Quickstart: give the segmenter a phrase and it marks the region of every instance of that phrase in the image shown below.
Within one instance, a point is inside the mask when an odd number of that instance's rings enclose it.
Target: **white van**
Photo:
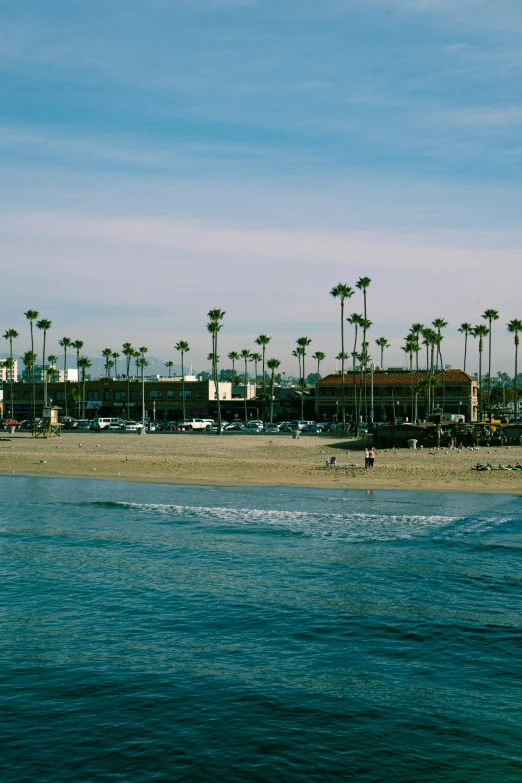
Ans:
[[[93,419],[92,425],[91,425],[93,429],[100,430],[106,429],[111,424],[122,426],[124,422],[121,418],[117,417],[105,417],[103,418],[97,418]]]

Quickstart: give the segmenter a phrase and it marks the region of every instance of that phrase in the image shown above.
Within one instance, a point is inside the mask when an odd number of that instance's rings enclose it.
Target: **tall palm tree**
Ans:
[[[473,325],[467,322],[463,322],[457,331],[465,335],[464,356],[464,360],[463,371],[466,372],[467,354],[468,335],[472,333],[473,329]]]
[[[26,378],[30,379],[34,371],[34,367],[37,357],[34,351],[28,351],[23,354],[22,359],[24,365],[26,369]],[[34,404],[33,407],[33,420],[32,422],[33,436],[36,428],[36,418],[34,414]],[[34,401],[34,395],[33,398]]]
[[[299,372],[299,384],[301,381],[302,373],[301,366],[302,348],[299,347],[292,351],[292,355],[296,358],[298,358]]]
[[[313,359],[318,362],[317,363],[317,374],[320,375],[320,363],[325,360],[326,356],[325,352],[320,351],[316,351],[312,356],[312,360]]]
[[[447,326],[447,322],[442,318],[437,318],[431,323],[437,330],[438,341],[437,342],[437,359],[440,360],[440,364],[442,376],[442,404],[443,410],[445,405],[445,381],[444,366],[442,358],[441,348],[442,340],[443,340],[442,329]]]
[[[257,352],[251,354],[251,359],[254,363],[254,381],[256,388],[256,395],[257,393],[257,385],[258,367],[258,363],[262,361],[262,355]]]
[[[64,337],[58,341],[59,345],[64,349],[64,390],[65,412],[65,416],[69,415],[68,414],[67,395],[67,349],[72,346],[72,341],[69,337]]]
[[[52,324],[50,320],[46,319],[40,319],[36,324],[37,328],[43,331],[43,341],[42,364],[43,395],[43,399],[44,405],[47,405],[47,375],[45,366],[46,348],[46,341],[47,331],[51,328]]]
[[[112,353],[112,358],[114,361],[114,375],[115,379],[116,379],[118,375],[117,370],[117,363],[118,357],[119,359],[121,355],[120,353],[116,351]]]
[[[479,337],[479,363],[478,384],[479,390],[478,395],[479,417],[479,421],[482,421],[482,365],[483,343],[483,338],[488,335],[489,331],[488,327],[482,323],[474,327],[473,331],[473,335],[475,338]]]
[[[226,313],[218,308],[210,310],[208,314],[210,321],[206,328],[211,332],[212,336],[213,369],[214,383],[217,404],[218,428],[218,435],[222,435],[221,403],[219,393],[218,368],[218,335],[223,325],[222,322]]]
[[[273,411],[274,393],[275,377],[275,373],[281,363],[278,359],[270,358],[267,363],[268,368],[271,370],[271,393],[270,416],[270,423],[273,423]]]
[[[255,343],[262,348],[262,360],[263,382],[263,391],[266,396],[266,382],[265,365],[266,347],[270,342],[272,338],[264,334],[260,334],[258,338],[255,339]]]
[[[367,341],[367,331],[371,323],[368,319],[367,310],[367,292],[372,280],[368,277],[360,277],[356,284],[356,288],[363,293],[364,312],[363,335],[363,346]],[[365,417],[367,421],[366,408],[366,363],[363,368],[364,382],[364,401]]]
[[[80,384],[80,367],[79,362],[80,356],[80,352],[84,345],[84,342],[80,340],[76,340],[72,343],[72,347],[76,350],[77,358],[77,371],[78,377],[77,382],[78,398],[79,400],[81,395]]]
[[[369,342],[363,339],[361,356],[362,354],[362,364],[361,368],[362,374],[362,378],[364,378],[364,413],[365,421],[368,420],[367,397],[367,369],[371,360],[369,353]],[[372,322],[366,318],[362,320],[363,335],[371,328]]]
[[[85,419],[86,401],[86,373],[87,369],[91,366],[91,360],[87,357],[83,356],[78,358],[78,368],[81,369],[82,375],[82,418]]]
[[[47,357],[49,364],[47,371],[49,381],[54,382],[56,373],[56,364],[58,360],[58,356],[52,354]]]
[[[180,340],[175,346],[175,349],[181,353],[181,364],[182,386],[182,411],[183,421],[186,417],[185,412],[185,384],[184,361],[184,354],[190,351],[190,347],[188,342],[184,340]]]
[[[340,301],[341,334],[341,356],[345,357],[344,334],[344,312],[345,300],[351,298],[355,293],[353,289],[344,283],[339,283],[330,290],[330,295]],[[345,396],[345,376],[344,357],[341,361],[341,374],[342,396],[342,416],[343,430],[346,430]]]
[[[14,366],[13,355],[13,340],[19,337],[19,333],[14,329],[7,329],[3,335],[5,339],[9,340],[10,350],[9,362],[10,374],[10,416],[13,421],[14,416],[13,393],[13,370]]]
[[[356,411],[357,405],[357,391],[355,382],[356,372],[356,360],[358,355],[357,350],[358,332],[359,328],[362,328],[364,319],[362,314],[353,313],[345,320],[354,327],[354,342],[353,349],[351,353],[352,359],[353,387],[354,424],[355,422]]]
[[[171,374],[174,363],[174,362],[170,360],[166,362],[165,361],[165,366],[168,370],[168,376],[169,378],[172,377]]]
[[[30,368],[27,368],[27,372],[29,372],[32,377],[28,377],[28,381],[32,381],[32,414],[33,428],[34,430],[36,415],[36,390],[35,383],[34,368],[36,361],[36,355],[34,351],[34,321],[39,317],[39,312],[31,309],[24,313],[24,314],[30,323],[31,349],[31,353],[34,354],[35,358]]]
[[[240,358],[239,354],[235,351],[231,351],[228,355],[228,360],[229,358],[232,363],[232,383],[234,383],[235,373],[235,362],[239,360]]]
[[[135,350],[134,349],[133,357],[135,362],[136,370],[136,376],[140,375],[140,367],[139,360],[141,356],[139,349]]]
[[[246,422],[248,418],[247,411],[247,401],[248,379],[248,362],[251,358],[251,355],[249,349],[242,349],[240,353],[240,358],[244,360],[244,402],[245,418]]]
[[[141,371],[142,401],[142,426],[140,432],[141,436],[146,434],[145,427],[146,414],[145,389],[145,378],[144,373],[145,369],[150,363],[145,356],[148,351],[148,347],[142,346],[134,353],[137,353],[139,358],[137,360],[137,366]]]
[[[112,356],[112,349],[110,348],[104,348],[101,353],[105,360],[105,373],[107,378],[111,377],[110,376],[110,372],[109,363]]]
[[[386,337],[380,337],[375,340],[376,345],[380,347],[380,366],[382,370],[384,361],[383,363],[384,351],[385,349],[391,347],[390,342],[389,344]]]
[[[489,356],[488,361],[488,403],[489,419],[491,424],[492,419],[491,400],[491,372],[492,350],[492,322],[499,319],[499,312],[493,309],[486,309],[482,316],[483,319],[488,321],[489,328],[488,345],[488,352]]]
[[[411,421],[415,421],[415,408],[414,393],[413,370],[413,356],[417,348],[415,336],[410,333],[405,339],[405,345],[401,348],[409,356],[410,382],[410,391],[411,413]]]
[[[126,360],[127,393],[126,398],[126,412],[127,410],[126,418],[129,419],[130,417],[130,369],[131,361],[134,355],[134,349],[130,342],[125,342],[122,346],[122,353]]]
[[[305,418],[304,417],[304,396],[306,385],[305,359],[306,355],[306,348],[311,344],[311,339],[305,336],[296,339],[297,346],[302,349],[302,366],[301,389],[301,419]]]
[[[426,363],[427,371],[427,409],[426,416],[430,415],[432,411],[432,393],[433,385],[434,357],[435,345],[438,338],[437,333],[429,327],[427,327],[422,330],[423,342],[426,347],[427,359]],[[431,356],[431,363],[430,360],[430,354]]]
[[[518,364],[519,332],[522,332],[522,319],[514,319],[507,324],[508,333],[514,334],[515,356],[514,392],[514,418],[515,424],[518,423],[518,401],[517,386]]]

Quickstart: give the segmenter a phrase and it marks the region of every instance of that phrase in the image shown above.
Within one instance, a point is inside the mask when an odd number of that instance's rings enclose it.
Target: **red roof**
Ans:
[[[411,381],[411,375],[409,371],[399,373],[396,372],[377,371],[373,373],[373,380],[374,386],[393,385],[410,385]],[[444,383],[460,383],[467,384],[476,381],[472,376],[459,369],[449,369],[444,372]],[[325,385],[342,385],[342,378],[340,373],[336,374],[331,374],[316,382],[316,386]],[[345,372],[345,385],[353,385],[355,377],[357,385],[361,383],[361,372],[356,372],[354,377],[353,372]],[[427,377],[427,373],[423,372],[415,373],[415,369],[413,372],[413,381],[418,383]],[[442,373],[434,373],[434,377],[442,381]],[[370,384],[371,373],[367,370],[367,385]]]

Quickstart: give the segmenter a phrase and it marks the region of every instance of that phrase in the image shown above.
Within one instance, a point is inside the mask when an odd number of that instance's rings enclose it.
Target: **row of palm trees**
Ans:
[[[345,363],[351,356],[353,376],[353,404],[356,423],[368,415],[367,378],[371,365],[367,335],[373,324],[368,318],[368,291],[372,282],[369,277],[360,277],[353,288],[344,283],[338,283],[329,293],[340,302],[341,328],[341,351],[335,358],[341,362],[342,403],[342,423],[346,427]],[[426,396],[428,412],[434,412],[434,389],[439,382],[436,376],[440,368],[442,388],[442,408],[445,400],[445,383],[442,351],[443,331],[449,324],[442,318],[435,318],[430,326],[419,323],[413,323],[402,347],[408,358],[411,376],[412,420],[417,420],[417,397],[421,390]],[[22,357],[31,387],[32,416],[34,421],[36,400],[35,385],[35,368],[36,360],[34,326],[43,333],[43,402],[48,405],[47,380],[55,374],[56,355],[46,356],[47,336],[52,324],[48,319],[40,318],[37,310],[28,310],[25,315],[29,323],[31,347]],[[486,309],[481,317],[486,322],[475,325],[465,322],[458,329],[464,336],[464,372],[467,364],[469,336],[478,339],[479,366],[479,419],[483,417],[482,370],[484,339],[488,337],[487,405],[491,417],[492,326],[499,318],[498,310]],[[244,348],[239,352],[233,351],[228,354],[235,376],[235,362],[244,361],[244,398],[246,419],[248,380],[248,362],[254,362],[256,380],[258,364],[262,363],[263,388],[259,396],[265,405],[268,399],[266,367],[271,370],[272,402],[275,371],[280,365],[279,359],[266,359],[266,352],[272,338],[262,333],[255,341],[263,353]],[[135,348],[128,341],[122,345],[121,353],[108,348],[102,349],[106,374],[109,378],[113,367],[117,377],[117,361],[122,354],[126,362],[127,390],[127,416],[129,412],[130,390],[130,367],[133,359],[144,383],[144,371],[148,364],[146,347]],[[91,364],[90,360],[81,354],[84,345],[83,341],[64,337],[57,341],[64,351],[64,388],[65,412],[67,416],[67,356],[70,349],[75,350],[78,379],[75,397],[83,400],[83,416],[85,416],[85,389],[86,373]],[[218,308],[208,312],[207,330],[211,335],[212,349],[209,355],[218,406],[218,430],[221,431],[221,414],[218,389],[218,337],[223,325],[226,313]],[[306,355],[312,339],[304,336],[298,338],[292,355],[298,359],[301,394],[301,416],[303,416],[304,396],[306,385]],[[522,330],[522,320],[514,319],[507,324],[508,331],[514,335],[515,353],[515,420],[518,420],[517,384],[519,335]],[[345,302],[355,294],[357,289],[363,296],[363,313],[353,313],[345,318]],[[183,416],[185,416],[184,356],[191,349],[187,341],[181,340],[174,346],[181,355],[183,394]],[[13,367],[13,342],[20,334],[14,329],[8,329],[3,335],[9,342],[10,355],[4,364]],[[345,351],[345,321],[354,328],[354,340],[351,355]],[[426,350],[426,376],[420,384],[418,378],[421,341]],[[374,341],[380,351],[380,366],[384,366],[384,351],[391,346],[386,337],[379,337]],[[317,362],[317,373],[327,354],[317,350],[311,357]],[[11,417],[13,415],[13,372],[10,376]],[[170,378],[173,361],[165,362]],[[357,363],[360,369],[355,383]],[[50,366],[45,369],[45,356]],[[80,382],[84,393],[80,395]]]

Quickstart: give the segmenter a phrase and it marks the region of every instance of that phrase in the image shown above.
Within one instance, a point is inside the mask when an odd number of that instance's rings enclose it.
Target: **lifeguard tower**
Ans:
[[[42,412],[42,427],[34,431],[34,437],[40,437],[47,438],[61,435],[62,424],[58,422],[58,415],[60,408],[56,406],[44,406]]]

